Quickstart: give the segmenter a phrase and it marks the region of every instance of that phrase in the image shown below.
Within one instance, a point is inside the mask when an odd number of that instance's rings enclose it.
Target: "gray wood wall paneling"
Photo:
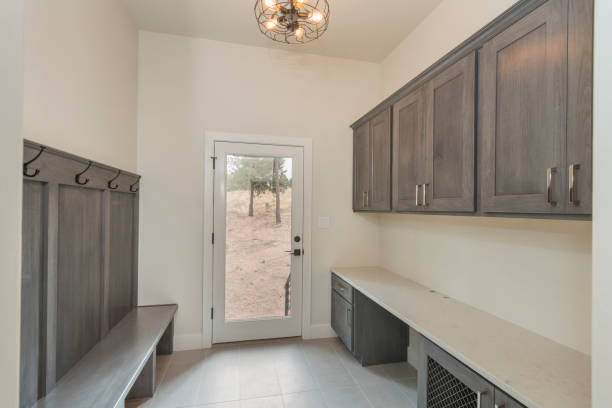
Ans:
[[[60,186],[59,197],[59,218],[57,298],[57,377],[60,378],[101,339],[101,310],[103,287],[103,265],[104,257],[103,234],[102,191],[69,186]]]
[[[38,320],[40,327],[37,339],[27,337],[29,342],[21,351],[21,358],[38,358],[39,384],[35,384],[29,373],[21,382],[22,406],[29,403],[28,395],[42,396],[51,391],[61,376],[109,330],[127,311],[137,305],[138,194],[130,191],[131,184],[139,188],[140,176],[123,170],[115,182],[119,187],[111,191],[106,183],[117,175],[118,169],[95,162],[82,177],[90,180],[85,186],[76,185],[75,176],[88,166],[89,160],[55,149],[47,147],[41,156],[28,167],[32,170],[39,169],[40,173],[34,178],[24,178],[24,227],[28,228],[39,219],[42,223],[40,241],[42,256],[38,270],[40,278]],[[33,268],[34,260],[27,254],[28,248],[36,245],[36,237],[30,239],[29,231],[24,237],[24,268]],[[36,156],[40,150],[40,144],[25,140],[24,145],[24,162]],[[42,190],[42,204],[38,214],[29,214],[27,208],[37,208],[37,200],[30,195],[32,189]],[[33,304],[28,303],[23,318],[35,312]],[[115,277],[127,285],[116,290]],[[113,238],[126,246],[112,248]],[[31,292],[36,289],[24,281],[25,290]],[[32,326],[24,326],[23,330],[32,330]],[[34,343],[38,344],[39,351],[34,350]],[[30,368],[34,366],[29,363],[24,366]],[[24,270],[24,276],[31,276]],[[129,225],[119,225],[125,221]],[[107,307],[114,312],[105,311]]]
[[[135,199],[133,194],[110,192],[110,199],[110,259],[106,264],[110,266],[109,275],[109,303],[110,309],[108,314],[111,328],[118,323],[132,308],[136,306],[133,302],[133,264],[132,260],[134,243],[134,215]]]
[[[42,320],[43,260],[44,221],[43,217],[44,199],[44,184],[37,182],[25,181],[23,187],[23,215],[24,221],[22,225],[22,268],[21,311],[21,348],[29,351],[21,354],[20,369],[20,407],[29,407],[37,401],[44,386],[40,381],[45,379],[40,368],[42,349],[41,333],[44,329],[41,325]]]

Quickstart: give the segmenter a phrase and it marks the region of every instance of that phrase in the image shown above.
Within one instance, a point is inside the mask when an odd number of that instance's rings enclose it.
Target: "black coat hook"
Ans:
[[[45,146],[40,146],[40,150],[36,156],[32,159],[28,161],[23,164],[23,175],[30,178],[34,178],[40,174],[40,169],[35,169],[34,173],[29,173],[28,170],[28,166],[34,162],[41,156],[43,152],[46,148]]]
[[[81,172],[75,175],[75,180],[76,184],[80,185],[84,185],[88,184],[89,180],[89,178],[85,178],[85,180],[83,181],[81,181],[81,176],[87,172],[89,170],[93,163],[94,162],[90,161],[89,160],[87,168]]]
[[[109,189],[114,190],[115,190],[120,186],[117,184],[113,185],[113,183],[121,174],[121,170],[118,170],[117,174],[116,175],[113,179],[109,180],[107,184]]]
[[[134,187],[138,184],[139,184],[141,176],[139,176],[136,182],[129,187],[130,192],[135,193],[139,191],[139,187]]]

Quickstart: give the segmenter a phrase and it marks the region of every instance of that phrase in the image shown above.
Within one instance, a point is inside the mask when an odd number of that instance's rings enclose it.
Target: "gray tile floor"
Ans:
[[[175,352],[172,356],[158,356],[158,387],[154,398],[145,400],[133,400],[126,403],[127,408],[145,407],[164,408],[192,407],[211,408],[362,408],[416,408],[416,370],[406,363],[361,367],[337,339],[325,339],[304,341],[300,339],[286,339],[273,341],[217,346],[207,350]]]

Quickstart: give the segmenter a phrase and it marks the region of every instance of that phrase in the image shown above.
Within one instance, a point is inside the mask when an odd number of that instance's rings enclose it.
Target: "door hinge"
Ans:
[[[211,239],[213,246],[215,242],[215,238],[214,231],[211,235]]]
[[[211,308],[211,313],[210,317],[211,315],[211,320],[215,319],[214,318],[214,308]]]
[[[212,156],[210,157],[213,161],[213,170],[215,170],[216,166],[216,162],[217,158],[216,156]]]

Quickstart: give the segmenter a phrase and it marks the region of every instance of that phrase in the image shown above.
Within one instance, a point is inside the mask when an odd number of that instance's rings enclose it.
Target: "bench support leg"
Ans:
[[[161,338],[157,346],[157,354],[162,355],[168,355],[173,353],[174,326],[174,318],[169,324],[167,328]]]
[[[144,398],[151,398],[154,394],[156,386],[156,353],[152,353],[148,360],[138,378],[134,384],[127,397],[127,399]]]

